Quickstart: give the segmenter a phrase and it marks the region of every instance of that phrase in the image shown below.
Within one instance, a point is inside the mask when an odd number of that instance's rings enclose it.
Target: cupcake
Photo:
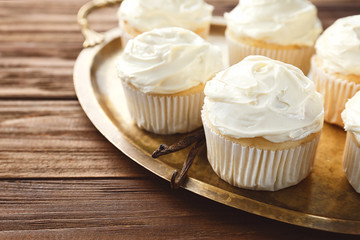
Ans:
[[[317,10],[315,6],[308,1],[304,0],[241,0],[237,6],[230,13],[225,13],[225,17],[227,24],[227,28],[225,34],[229,50],[229,60],[231,65],[240,61],[248,55],[262,55],[287,63],[291,64],[299,68],[307,75],[310,67],[310,60],[314,50],[313,46],[316,39],[322,30],[321,23],[317,16]]]
[[[126,46],[127,41],[144,32],[152,30],[156,28],[173,27],[181,27],[192,31],[204,38],[208,37],[210,26],[210,21],[212,16],[213,6],[206,3],[202,0],[183,0],[179,1],[169,0],[124,0],[121,5],[118,11],[119,25],[122,32],[122,42],[123,46]]]
[[[118,75],[122,83],[129,110],[133,119],[139,127],[151,132],[159,134],[168,134],[188,132],[201,126],[201,109],[204,97],[203,90],[206,82],[223,68],[221,52],[219,48],[207,42],[191,31],[176,27],[156,29],[142,34],[129,41],[122,54],[117,61]]]
[[[341,118],[341,113],[344,109],[346,101],[350,98],[354,96],[356,92],[360,90],[360,15],[356,15],[339,19],[322,34],[317,41],[315,46],[316,52],[312,59],[312,72],[311,76],[316,85],[317,90],[324,95],[325,121],[342,126],[343,122]]]
[[[348,101],[344,110],[341,115],[344,122],[345,128],[347,135],[344,154],[343,161],[343,168],[348,180],[354,189],[360,194],[360,91],[355,96]]]
[[[208,159],[214,171],[220,178],[237,187],[256,190],[265,190],[274,191],[297,184],[309,174],[312,168],[317,147],[323,123],[323,103],[322,96],[316,92],[313,82],[304,75],[301,70],[291,65],[262,56],[249,56],[240,62],[222,71],[206,84],[204,105],[202,112],[202,119],[205,131]]]

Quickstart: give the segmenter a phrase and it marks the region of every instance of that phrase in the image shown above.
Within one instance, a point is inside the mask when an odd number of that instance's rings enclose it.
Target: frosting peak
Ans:
[[[360,92],[356,92],[358,93],[353,97],[347,101],[345,109],[342,113],[341,115],[345,126],[345,130],[353,132],[359,144],[360,144]]]
[[[306,77],[299,69],[291,65],[262,56],[249,56],[237,64],[220,72],[211,80],[206,84],[205,91],[205,101],[204,108],[211,123],[221,134],[235,138],[245,138],[262,137],[272,142],[282,142],[290,140],[297,140],[320,131],[323,125],[323,100],[321,95],[315,91],[315,87],[312,81]]]
[[[331,73],[354,74],[360,76],[360,14],[339,19],[332,25],[324,31],[317,41],[315,46],[317,54],[322,61],[325,69]]]
[[[135,27],[138,31],[143,32],[151,30],[155,28],[172,27],[182,27],[194,31],[200,28],[206,27],[210,21],[214,7],[206,3],[202,0],[124,0],[121,5],[118,12],[119,18],[125,20],[130,23],[131,26]]]
[[[241,0],[237,6],[229,13],[225,13],[228,29],[236,36],[240,38],[246,37],[280,45],[290,45],[313,46],[316,39],[322,30],[321,22],[317,17],[317,8],[307,0]]]
[[[207,42],[191,31],[180,28],[173,27],[171,28],[165,28],[157,29],[144,33],[129,41],[117,62],[117,67],[120,79],[130,83],[142,91],[147,92],[165,94],[175,93],[190,89],[190,88],[204,83],[208,80],[217,72],[223,69],[223,65],[221,53],[219,48]]]

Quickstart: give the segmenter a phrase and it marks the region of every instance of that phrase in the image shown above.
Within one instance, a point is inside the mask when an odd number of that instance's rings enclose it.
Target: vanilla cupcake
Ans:
[[[273,191],[295,185],[308,176],[312,168],[317,147],[323,123],[323,104],[322,96],[316,92],[313,82],[304,75],[301,70],[291,65],[276,61],[263,56],[248,56],[241,62],[222,71],[206,84],[205,91],[205,99],[202,114],[202,119],[205,131],[208,159],[213,169],[220,178],[237,187],[256,190],[266,190]]]
[[[131,116],[138,126],[148,131],[160,134],[168,134],[188,132],[201,126],[201,109],[204,97],[203,90],[206,82],[223,68],[221,52],[219,48],[207,42],[191,31],[180,28],[173,27],[157,29],[144,33],[129,41],[124,51],[117,61],[118,74],[122,84]]]
[[[342,126],[343,122],[341,118],[341,112],[344,110],[346,101],[350,98],[354,96],[357,91],[360,91],[360,15],[356,15],[339,19],[332,25],[320,36],[315,45],[316,53],[312,59],[312,72],[311,77],[315,83],[317,90],[324,95],[325,121]]]
[[[193,31],[205,39],[209,35],[210,23],[214,7],[206,3],[202,0],[124,0],[121,5],[118,11],[119,25],[122,32],[122,42],[123,46],[126,46],[127,41],[144,32],[152,30],[156,28],[173,27],[181,27]]]
[[[310,67],[310,60],[314,50],[313,46],[317,37],[321,33],[322,29],[321,23],[317,16],[317,10],[315,6],[308,1],[304,0],[241,0],[237,6],[230,13],[225,13],[225,17],[227,24],[227,28],[225,34],[229,50],[229,60],[231,65],[240,61],[248,55],[262,55],[287,63],[291,64],[299,68],[307,75]]]
[[[341,115],[344,122],[345,128],[347,132],[347,136],[343,160],[343,168],[348,180],[355,190],[360,194],[360,91],[355,96],[348,101],[344,110]]]

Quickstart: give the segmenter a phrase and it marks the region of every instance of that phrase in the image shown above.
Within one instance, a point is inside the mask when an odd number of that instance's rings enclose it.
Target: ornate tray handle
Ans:
[[[104,35],[95,31],[91,29],[90,29],[87,18],[90,13],[94,10],[100,8],[111,6],[115,4],[119,4],[124,0],[93,0],[83,5],[78,12],[77,17],[78,24],[80,25],[81,31],[85,39],[85,40],[83,44],[83,48],[92,47],[101,43],[104,41]]]

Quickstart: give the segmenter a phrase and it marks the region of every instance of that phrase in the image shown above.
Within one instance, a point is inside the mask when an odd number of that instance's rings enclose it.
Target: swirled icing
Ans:
[[[130,25],[138,30],[138,31],[143,32],[151,30],[155,28],[172,27],[182,27],[194,31],[209,25],[214,7],[206,3],[202,0],[124,0],[119,8],[118,15],[119,19],[127,21]]]
[[[242,61],[222,71],[206,84],[205,91],[205,103],[203,108],[211,124],[223,135],[235,138],[247,138],[262,137],[272,142],[277,143],[292,140],[296,140],[301,139],[313,133],[319,132],[322,128],[323,124],[323,98],[315,89],[314,83],[303,74],[301,70],[291,65],[262,56],[248,56]]]
[[[117,68],[120,79],[131,84],[142,91],[147,92],[165,94],[175,93],[187,90],[200,84],[203,84],[224,67],[221,52],[219,48],[209,43],[191,31],[185,29],[174,27],[169,28],[161,28],[146,32],[129,41],[122,54],[117,61]]]
[[[356,95],[347,101],[345,109],[342,113],[341,115],[344,123],[345,130],[353,132],[359,144],[360,144],[360,93],[359,91]]]
[[[322,30],[322,26],[320,21],[317,16],[317,9],[311,2],[304,0],[241,0],[239,4],[230,12],[225,14],[228,29],[236,36],[240,38],[246,37],[280,45],[291,45],[312,46]]]
[[[324,31],[317,41],[315,46],[317,55],[322,61],[322,65],[327,71],[332,73],[353,74],[360,76],[360,14],[339,19],[332,25]]]

